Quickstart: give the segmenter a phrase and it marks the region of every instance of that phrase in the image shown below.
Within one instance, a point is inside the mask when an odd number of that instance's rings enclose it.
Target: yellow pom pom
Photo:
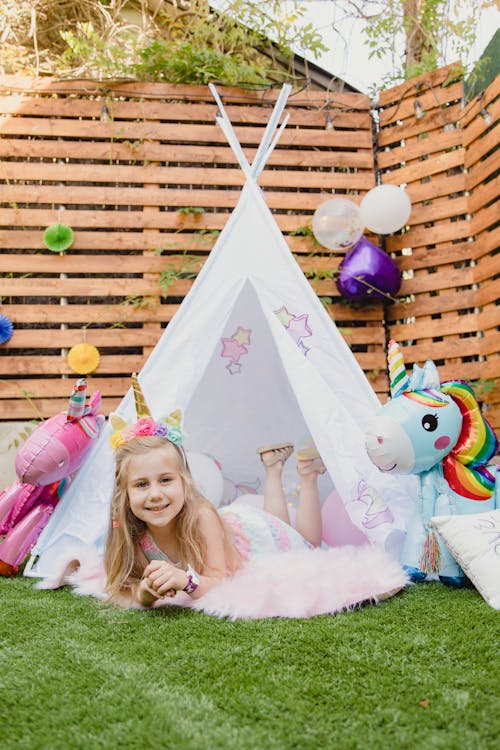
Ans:
[[[79,374],[87,374],[92,372],[99,366],[100,356],[98,349],[93,345],[83,342],[72,347],[68,354],[67,361],[72,370]]]

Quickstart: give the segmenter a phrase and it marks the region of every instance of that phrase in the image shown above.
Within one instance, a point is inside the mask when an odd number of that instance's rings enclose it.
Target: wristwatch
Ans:
[[[200,583],[200,577],[194,569],[189,565],[186,571],[188,577],[188,581],[186,585],[183,589],[186,593],[191,593],[195,591],[198,587]]]

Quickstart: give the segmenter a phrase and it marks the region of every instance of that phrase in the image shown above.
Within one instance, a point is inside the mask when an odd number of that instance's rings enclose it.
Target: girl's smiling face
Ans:
[[[154,449],[145,454],[132,456],[128,465],[127,490],[130,507],[133,514],[146,523],[147,527],[163,528],[169,525],[177,516],[184,506],[185,496],[183,480],[179,472],[178,461],[174,452],[167,447]]]

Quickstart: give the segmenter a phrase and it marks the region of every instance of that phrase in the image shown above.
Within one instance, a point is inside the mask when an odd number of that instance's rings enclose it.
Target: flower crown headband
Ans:
[[[111,446],[115,450],[136,437],[151,436],[161,436],[181,448],[184,437],[181,426],[182,422],[182,411],[178,409],[156,422],[152,417],[139,384],[136,373],[131,377],[138,421],[130,424],[116,414],[110,414],[110,422],[112,429],[110,440]]]

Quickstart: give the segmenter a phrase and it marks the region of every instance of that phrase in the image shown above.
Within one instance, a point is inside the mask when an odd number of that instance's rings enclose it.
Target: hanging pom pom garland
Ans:
[[[99,350],[93,345],[87,343],[84,338],[84,341],[72,347],[69,351],[67,357],[68,364],[75,373],[84,375],[89,374],[96,370],[99,364],[100,358]]]
[[[98,349],[94,346],[85,342],[82,342],[72,347],[69,352],[67,358],[68,363],[72,370],[78,374],[90,374],[99,366],[100,356]]]
[[[11,320],[6,316],[0,313],[0,345],[5,343],[10,340],[13,334],[14,326]]]
[[[74,234],[72,229],[66,225],[61,223],[57,223],[50,226],[44,231],[43,240],[46,247],[53,252],[61,253],[70,247],[74,239]]]

